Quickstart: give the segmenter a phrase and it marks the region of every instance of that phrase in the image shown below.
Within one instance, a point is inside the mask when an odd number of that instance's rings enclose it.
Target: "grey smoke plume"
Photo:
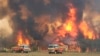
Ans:
[[[8,0],[0,0],[0,38],[3,37],[9,37],[11,34],[12,36],[13,30],[11,26],[10,19],[11,18],[8,14],[9,9],[8,8]]]
[[[69,12],[69,4],[73,4],[74,7],[77,8],[77,12],[76,17],[77,18],[76,22],[78,25],[80,21],[81,23],[82,18],[87,18],[91,17],[96,18],[100,18],[100,17],[94,16],[96,17],[93,17],[94,13],[95,12],[99,12],[95,14],[98,15],[99,15],[100,10],[99,5],[99,0],[1,0],[3,1],[7,1],[8,5],[6,3],[6,7],[4,2],[4,7],[1,6],[1,2],[0,5],[0,12],[2,12],[2,14],[0,14],[0,19],[4,17],[4,16],[9,14],[8,12],[12,13],[10,14],[16,13],[13,15],[9,15],[14,17],[10,19],[13,23],[12,26],[13,24],[13,31],[12,28],[7,26],[8,25],[10,24],[8,22],[5,18],[5,21],[3,21],[7,23],[3,23],[5,24],[6,28],[8,28],[6,32],[8,35],[13,33],[16,36],[18,32],[19,31],[21,30],[26,37],[27,35],[31,36],[33,39],[41,41],[46,40],[43,42],[47,41],[48,42],[55,39],[57,37],[55,32],[56,32],[57,29],[62,26],[62,25],[69,16],[67,13]],[[81,32],[78,37],[80,41],[80,38],[82,41],[82,38],[79,37],[85,37],[82,34]],[[2,25],[0,22],[0,29]],[[9,10],[11,11],[6,11]],[[2,20],[4,20],[3,18]],[[6,8],[8,9],[5,9]]]
[[[91,21],[92,23],[93,24],[89,23],[89,24],[95,27],[91,27],[95,29],[95,32],[96,30],[99,34],[100,33],[100,29],[99,31],[100,27],[99,28],[100,24],[99,21],[100,23],[100,18],[99,20],[100,16],[99,17],[100,13],[100,6],[99,8],[100,3],[99,5],[100,0],[90,0],[92,1],[88,0],[87,0],[87,4],[86,2],[85,7],[83,15],[83,19],[89,22]]]
[[[85,0],[9,0],[9,6],[12,11],[16,12],[16,15],[13,19],[14,23],[16,27],[16,30],[23,30],[21,31],[26,32],[27,30],[27,34],[28,34],[34,38],[35,39],[39,40],[43,40],[43,38],[49,34],[49,35],[54,33],[55,30],[60,26],[61,26],[61,24],[68,18],[66,17],[70,17],[66,14],[70,11],[69,10],[68,4],[70,3],[72,4],[78,9],[77,13],[76,17],[77,15],[77,22],[81,21],[82,17],[83,10],[85,5]],[[51,31],[53,33],[47,33]],[[57,23],[58,22],[60,23]]]

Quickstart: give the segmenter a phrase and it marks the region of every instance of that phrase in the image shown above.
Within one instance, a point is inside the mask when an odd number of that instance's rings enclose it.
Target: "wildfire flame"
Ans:
[[[72,37],[77,37],[78,33],[78,30],[79,28],[85,37],[86,38],[91,39],[92,40],[96,38],[96,37],[93,30],[91,29],[90,28],[85,21],[80,21],[82,22],[78,25],[77,23],[76,25],[76,19],[77,19],[76,15],[77,11],[77,7],[76,9],[71,3],[69,6],[69,13],[67,13],[69,17],[68,17],[63,25],[58,31],[58,36],[60,36],[64,37],[69,34],[71,38]]]
[[[25,37],[21,31],[19,31],[17,37],[17,45],[19,46],[23,44],[30,45],[30,43],[29,39]]]
[[[79,26],[80,29],[85,37],[85,38],[93,40],[96,38],[94,31],[90,28],[88,26],[85,21],[82,21]]]
[[[66,18],[66,20],[62,26],[57,30],[58,36],[61,36],[56,39],[55,42],[58,43],[59,45],[64,45],[64,43],[61,42],[60,39],[67,37],[67,36],[73,39],[76,39],[79,33],[78,32],[79,32],[79,30],[82,32],[83,35],[83,34],[85,39],[90,39],[90,40],[93,40],[96,39],[96,36],[95,35],[93,29],[90,28],[85,21],[81,21],[81,23],[79,24],[76,23],[77,21],[76,20],[77,20],[77,16],[76,15],[77,14],[77,8],[74,7],[74,5],[71,4],[69,5],[69,12],[67,14],[69,17]],[[77,46],[77,44],[75,44],[70,46],[70,49],[74,50],[74,49],[77,50],[79,52],[81,51],[79,46]],[[73,43],[72,43],[73,44]]]
[[[72,3],[69,7],[69,11],[68,16],[69,16],[63,25],[59,31],[58,29],[59,34],[58,35],[65,37],[66,34],[68,34],[73,37],[76,37],[77,35],[77,26],[75,22],[76,20],[76,15],[77,9],[76,8],[72,6]]]

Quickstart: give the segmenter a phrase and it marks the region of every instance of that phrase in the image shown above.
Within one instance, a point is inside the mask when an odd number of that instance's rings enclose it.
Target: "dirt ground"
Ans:
[[[96,53],[76,53],[70,52],[66,52],[62,54],[49,54],[46,52],[32,52],[28,53],[0,53],[0,56],[100,56],[100,52]]]

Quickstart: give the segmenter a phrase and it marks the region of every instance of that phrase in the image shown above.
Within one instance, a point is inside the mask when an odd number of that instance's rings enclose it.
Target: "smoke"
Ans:
[[[8,4],[7,6],[8,2],[7,1],[9,0],[0,0],[0,19],[2,19],[2,16],[3,18],[6,14],[7,16],[7,10]]]
[[[100,18],[99,20],[100,16],[99,18],[100,12],[100,8],[99,7],[100,3],[99,5],[100,0],[92,0],[90,1],[88,0],[86,4],[85,3],[85,8],[83,14],[83,18],[86,22],[87,20],[87,22],[90,26],[92,28],[94,28],[97,33],[100,33],[100,29],[99,31],[100,27],[98,26],[100,25],[99,21],[100,23]],[[93,26],[91,26],[91,25],[92,25]]]
[[[0,0],[0,37],[8,37],[12,35],[15,35],[12,37],[16,37],[17,33],[20,31],[22,31],[23,34],[28,37],[28,35],[30,39],[39,40],[40,43],[42,44],[46,43],[50,43],[55,40],[58,36],[57,35],[57,31],[66,21],[66,20],[70,18],[71,17],[67,14],[70,12],[71,5],[73,5],[73,6],[76,10],[76,19],[75,23],[78,25],[82,20],[86,20],[85,21],[90,23],[88,23],[90,27],[90,28],[94,28],[95,31],[98,31],[99,34],[100,30],[100,26],[99,28],[100,22],[99,24],[100,20],[99,18],[100,18],[99,14],[100,16],[99,0],[90,0],[92,1],[88,0]],[[88,44],[86,43],[82,43],[87,41],[82,38],[84,37],[81,31],[79,31],[78,36],[77,35],[79,41],[82,41],[78,43],[84,44],[82,45],[80,46],[85,46]],[[3,39],[2,41],[0,40],[3,44]],[[42,41],[45,43],[41,43]],[[89,21],[90,19],[91,21],[91,22]],[[93,25],[91,23],[92,21]],[[5,39],[4,42],[6,41]],[[13,28],[12,26],[13,24]],[[68,38],[67,40],[69,40]],[[15,39],[16,41],[16,38]],[[66,40],[65,41],[66,43]]]
[[[94,11],[98,11],[96,12],[100,13],[100,8],[99,7],[100,3],[99,5],[100,0],[92,0],[91,5],[91,9]]]
[[[12,42],[12,35],[13,35],[13,27],[12,27],[12,21],[11,21],[11,18],[12,17],[11,14],[13,14],[10,11],[8,6],[8,0],[0,0],[0,49],[1,47],[8,47],[11,46],[12,44],[9,44],[9,43],[14,43]],[[8,44],[9,44],[9,45]]]
[[[10,19],[11,18],[8,14],[9,9],[8,8],[8,0],[0,0],[0,37],[7,37],[12,35],[13,31],[11,26]]]
[[[9,20],[9,16],[6,16],[0,20],[0,37],[6,37],[10,36],[13,32],[13,31],[10,25]]]
[[[67,14],[69,11],[69,4],[73,4],[78,10],[77,11],[77,22],[81,21],[82,17],[83,9],[84,9],[85,1],[81,0],[9,0],[9,4],[10,10],[11,10],[16,13],[16,16],[11,20],[13,21],[16,28],[15,27],[15,31],[22,30],[23,32],[28,34],[34,38],[32,39],[40,40],[44,40],[42,39],[48,35],[51,35],[55,33],[55,31],[58,27],[62,25],[63,22],[64,24],[64,22],[69,16]]]

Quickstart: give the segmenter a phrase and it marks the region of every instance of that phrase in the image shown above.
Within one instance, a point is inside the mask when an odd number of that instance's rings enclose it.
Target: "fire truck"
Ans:
[[[49,44],[48,47],[48,53],[50,54],[54,54],[52,53],[57,54],[59,54],[57,53],[62,54],[64,50],[65,49],[57,44]]]
[[[18,52],[27,53],[31,51],[30,47],[28,46],[30,45],[28,45],[22,44],[24,45],[16,46],[15,46],[11,48],[12,52]]]

